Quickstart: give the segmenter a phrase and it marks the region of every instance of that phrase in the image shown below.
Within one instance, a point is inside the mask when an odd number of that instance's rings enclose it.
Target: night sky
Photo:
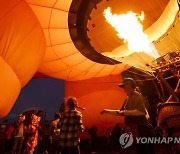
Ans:
[[[37,107],[42,109],[46,111],[46,119],[48,120],[52,120],[55,112],[59,110],[59,107],[63,100],[64,96],[64,82],[65,81],[48,77],[46,78],[33,79],[23,88],[22,88],[21,92],[15,104],[10,112],[7,116],[0,120],[2,123],[2,120],[6,119],[10,122],[14,121],[17,117],[18,114],[21,113],[27,109],[31,107]]]

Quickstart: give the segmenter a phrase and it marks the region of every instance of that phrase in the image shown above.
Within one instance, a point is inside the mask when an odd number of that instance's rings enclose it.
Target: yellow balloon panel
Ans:
[[[56,2],[54,6],[54,8],[55,8],[66,11],[68,12],[71,4],[72,0],[60,0],[56,1]]]
[[[120,69],[121,71],[122,72],[130,68],[132,66],[125,64],[127,63],[122,63],[120,64],[119,64],[115,66],[113,71],[112,72],[113,75],[119,74]]]
[[[45,7],[45,8],[49,7],[53,7],[56,2],[57,4],[57,0],[26,0],[27,3],[30,4],[41,6]]]
[[[33,5],[28,5],[30,6],[37,17],[39,19],[41,19],[39,21],[43,29],[44,28],[48,28],[49,26],[49,21],[51,17],[51,12],[52,14],[51,10],[52,12],[51,8],[49,8]]]
[[[176,16],[179,9],[177,3],[177,1],[175,0],[171,0],[167,6],[163,13],[158,20],[149,27],[149,28],[144,32],[148,34],[150,40],[152,41],[156,41],[158,39],[167,32],[169,28],[172,24],[174,21]]]
[[[65,64],[62,60],[56,60],[54,61],[43,63],[39,69],[39,71],[51,76],[52,74],[57,73],[61,74],[62,71],[65,70],[69,69],[69,66]]]
[[[0,86],[0,118],[4,117],[5,116],[9,113],[15,102],[19,94],[21,88],[21,84],[19,80],[16,75],[8,64],[3,60],[1,56],[0,57]]]
[[[77,64],[75,68],[82,71],[85,71],[86,75],[88,73],[93,74],[97,77],[102,76],[109,74],[109,75],[113,73],[114,72],[116,67],[118,66],[116,65],[117,66],[111,65],[107,65],[95,63],[89,60],[88,60],[84,61],[85,62],[79,64],[78,66]],[[117,68],[118,72],[115,73],[119,73],[119,68],[118,70]],[[119,64],[120,66],[123,64]],[[122,69],[121,67],[120,71]]]
[[[110,52],[106,52],[102,53],[103,55],[114,58],[117,57],[125,57],[129,55],[135,53],[127,48],[127,44],[124,45],[122,45],[116,48],[112,51]]]
[[[51,47],[46,47],[46,51],[43,62],[45,63],[48,62],[57,60],[71,56],[75,54],[79,53],[78,50],[77,50],[72,42],[68,43],[59,45],[55,45]]]
[[[112,71],[113,73],[114,67],[113,65],[106,65],[103,67],[102,68],[97,74],[95,77],[100,77],[108,75],[107,74],[111,75]]]
[[[71,38],[69,34],[69,30],[67,29],[51,29],[49,30],[50,34],[51,44],[54,45],[64,44],[65,43],[72,42]]]
[[[53,48],[56,53],[56,54],[59,58],[63,58],[76,54],[78,52],[79,52],[74,45],[73,42],[69,42],[71,43],[66,43],[64,44],[53,46]]]
[[[91,72],[92,69],[94,72],[98,72],[96,71],[99,70],[99,69],[95,66],[99,64],[96,63],[91,61],[92,60],[86,59],[86,60],[82,62],[84,63],[81,63],[77,65],[76,64],[76,69],[84,71],[85,69],[87,73],[88,72]],[[95,69],[97,68],[97,70]]]
[[[99,77],[108,75],[113,74],[119,74],[120,71],[123,71],[131,67],[123,63],[115,66],[111,65],[98,64],[87,59],[81,63],[74,66],[70,66],[66,65],[60,60],[48,63],[43,63],[39,70],[40,71],[48,75],[56,78],[60,78],[65,79],[71,81],[77,80],[81,80],[88,79],[94,77]],[[51,69],[52,68],[54,69]],[[62,69],[59,69],[60,68]]]
[[[57,29],[55,28],[60,29],[60,28],[62,29],[67,28],[68,30],[68,12],[60,10],[54,9],[53,8],[51,16],[50,23],[49,27],[52,28]]]
[[[162,36],[156,44],[156,47],[160,54],[162,55],[169,52],[176,51],[178,53],[180,52],[180,48],[178,43],[177,43],[180,39],[180,35],[176,35],[180,33],[180,21],[178,17],[177,20],[172,26],[171,26],[169,31],[163,36]]]
[[[41,24],[44,29],[44,33],[46,38],[46,53],[42,65],[40,66],[39,71],[45,74],[50,76],[67,80],[72,80],[74,79],[78,80],[78,78],[83,79],[89,78],[97,75],[98,72],[106,65],[102,64],[99,64],[90,60],[85,57],[77,50],[72,41],[69,33],[68,24],[68,18],[69,8],[72,1],[68,0],[59,0],[55,2],[51,2],[33,1],[28,0],[28,2],[31,7],[38,18]],[[110,66],[111,70],[115,70],[112,68],[116,68],[116,66]],[[109,71],[104,71],[106,72],[102,73],[108,75]],[[121,73],[120,69],[119,71],[115,73]],[[89,73],[90,70],[93,73]]]
[[[47,8],[55,8],[63,10],[68,11],[71,3],[73,1],[71,0],[26,0],[26,1],[28,4],[41,6]]]
[[[56,72],[54,71],[53,73],[49,74],[51,76],[56,78],[60,78],[68,80],[71,80],[69,74],[71,73],[72,69],[71,67],[66,68],[68,69],[58,71]]]
[[[87,58],[82,55],[78,52],[77,53],[67,57],[61,59],[63,62],[69,66],[74,66],[84,62]]]
[[[67,77],[69,80],[73,80],[80,76],[82,76],[87,72],[75,69],[71,69],[67,75]]]

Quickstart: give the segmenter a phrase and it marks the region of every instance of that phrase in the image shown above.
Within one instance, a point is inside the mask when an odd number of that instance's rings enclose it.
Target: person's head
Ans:
[[[131,93],[131,92],[135,90],[136,86],[136,84],[134,80],[135,79],[129,78],[124,78],[122,83],[118,84],[118,86],[124,89],[127,94],[127,95]]]
[[[25,115],[21,114],[18,115],[18,120],[20,121],[24,121],[25,119]]]
[[[60,119],[61,115],[59,112],[56,112],[54,115],[54,119]]]
[[[61,105],[60,104],[59,112],[61,113],[65,112],[65,99]]]
[[[69,109],[73,109],[77,106],[78,102],[76,98],[74,97],[68,97],[66,101],[66,104]]]

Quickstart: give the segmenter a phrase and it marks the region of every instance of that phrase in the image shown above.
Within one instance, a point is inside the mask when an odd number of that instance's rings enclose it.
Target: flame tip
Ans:
[[[126,14],[112,14],[111,9],[109,6],[105,11],[104,9],[104,14],[106,21],[112,25],[118,33],[117,34],[118,37],[124,39],[124,42],[127,42],[129,50],[135,51],[138,52],[142,52],[144,51],[155,58],[158,56],[158,53],[154,46],[152,48],[151,44],[152,44],[148,38],[148,35],[143,32],[143,25],[139,22],[144,20],[144,13],[142,10],[140,15],[137,14],[132,11],[128,11],[128,13]]]

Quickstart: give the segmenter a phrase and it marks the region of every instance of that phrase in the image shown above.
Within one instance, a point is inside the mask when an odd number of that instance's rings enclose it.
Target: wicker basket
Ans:
[[[157,122],[158,128],[159,126],[164,133],[165,131],[167,135],[173,137],[180,137],[180,103],[178,102],[169,102],[167,103],[163,103],[159,105],[158,106],[157,118]],[[175,145],[175,148],[177,152],[180,152],[180,147],[179,145]]]

